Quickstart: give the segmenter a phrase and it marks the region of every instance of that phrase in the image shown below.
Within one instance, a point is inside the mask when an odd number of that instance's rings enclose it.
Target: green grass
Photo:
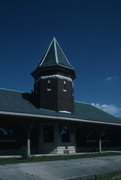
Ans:
[[[37,157],[33,156],[26,159],[18,158],[0,158],[0,162],[1,166],[3,164],[11,164],[20,163],[35,162],[49,161],[64,160],[76,159],[83,158],[88,158],[97,157],[106,156],[121,155],[121,153],[109,152],[111,153],[107,152],[109,153],[97,153],[87,154],[83,154],[67,155],[63,155],[51,156],[53,155],[49,156],[43,156]]]

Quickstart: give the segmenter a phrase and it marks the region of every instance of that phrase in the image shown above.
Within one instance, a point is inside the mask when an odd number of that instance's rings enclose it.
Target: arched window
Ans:
[[[62,126],[60,131],[61,137],[61,141],[64,142],[70,142],[70,127],[67,125],[63,126]]]

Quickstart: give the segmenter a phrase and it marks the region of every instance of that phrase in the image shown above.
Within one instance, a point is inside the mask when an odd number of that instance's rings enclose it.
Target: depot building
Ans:
[[[0,89],[0,155],[17,155],[19,151],[22,146],[26,146],[28,155],[35,154],[72,154],[82,152],[94,152],[108,150],[121,150],[121,119],[113,116],[89,104],[74,101],[74,84],[73,82],[76,77],[76,73],[75,70],[69,62],[57,41],[54,37],[46,52],[34,70],[31,74],[34,78],[34,82],[33,89],[31,93],[21,92],[13,90]]]

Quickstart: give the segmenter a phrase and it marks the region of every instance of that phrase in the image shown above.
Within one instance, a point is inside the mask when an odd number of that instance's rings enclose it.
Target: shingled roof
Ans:
[[[75,110],[73,114],[65,113],[49,110],[38,108],[35,106],[34,101],[33,95],[29,93],[24,93],[10,90],[0,89],[0,115],[7,115],[5,114],[11,115],[31,117],[50,119],[73,121],[80,122],[91,123],[102,124],[113,125],[117,125],[121,126],[121,119],[115,117],[89,104],[79,103],[81,102],[75,102]]]
[[[45,54],[40,61],[33,72],[32,73],[33,76],[39,71],[47,69],[47,68],[52,70],[54,67],[54,71],[57,67],[59,69],[63,69],[63,70],[65,69],[72,74],[72,79],[75,79],[76,75],[75,76],[75,71],[71,64],[69,62],[63,51],[60,46],[55,37],[54,37],[49,46]]]

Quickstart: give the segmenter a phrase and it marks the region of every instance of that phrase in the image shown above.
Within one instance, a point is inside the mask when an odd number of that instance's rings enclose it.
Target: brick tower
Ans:
[[[40,107],[41,108],[53,110],[61,112],[68,112],[72,113],[74,110],[74,89],[73,80],[75,79],[76,75],[75,76],[75,71],[67,59],[57,41],[54,37],[48,48],[45,54],[39,63],[36,68],[32,73],[32,77],[33,76],[35,80],[34,87],[34,93],[37,98],[39,108]]]

